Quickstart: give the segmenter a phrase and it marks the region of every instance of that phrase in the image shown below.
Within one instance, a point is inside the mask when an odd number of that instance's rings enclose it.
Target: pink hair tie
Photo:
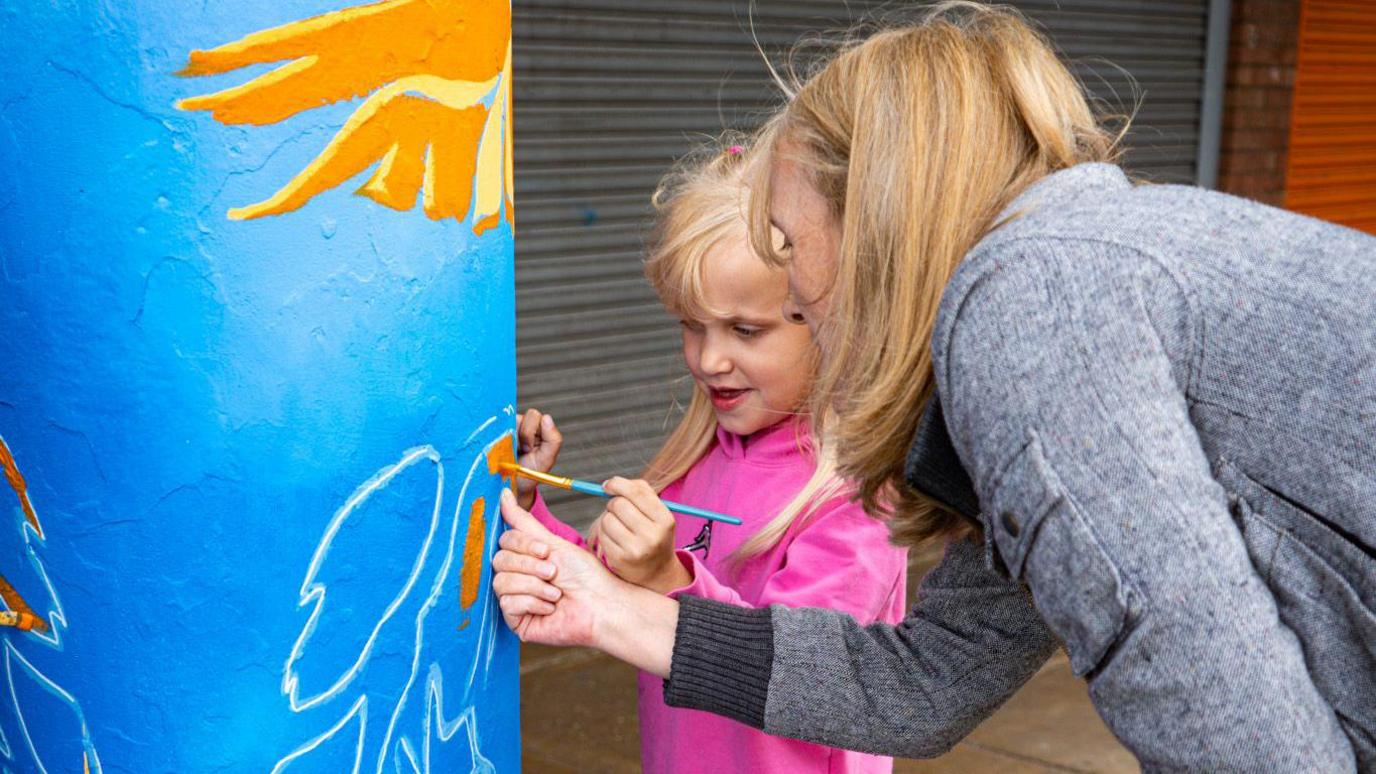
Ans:
[[[744,149],[741,145],[731,145],[727,150],[728,154],[734,156],[738,155],[742,153]]]

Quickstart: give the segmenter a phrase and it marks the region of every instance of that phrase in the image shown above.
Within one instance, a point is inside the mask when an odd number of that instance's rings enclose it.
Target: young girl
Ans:
[[[867,516],[834,474],[834,463],[811,444],[806,416],[800,414],[814,370],[815,352],[808,329],[781,316],[787,292],[786,273],[766,265],[747,245],[742,178],[747,162],[740,146],[732,146],[708,162],[671,176],[655,198],[659,216],[646,273],[667,309],[681,319],[684,360],[696,385],[685,416],[644,472],[644,482],[615,478],[604,485],[615,496],[592,528],[590,544],[610,569],[625,580],[667,595],[689,594],[745,607],[779,605],[841,609],[865,622],[901,620],[905,607],[906,552],[889,544],[886,525]],[[639,692],[643,769],[647,772],[886,772],[893,767],[890,759],[774,737],[722,717],[665,706],[660,678],[641,674]],[[524,465],[545,471],[552,466],[562,440],[552,418],[531,410],[519,422]],[[553,517],[528,485],[518,488],[520,502],[556,534],[581,545],[579,535]],[[670,513],[656,495],[740,517],[744,524],[733,526]]]

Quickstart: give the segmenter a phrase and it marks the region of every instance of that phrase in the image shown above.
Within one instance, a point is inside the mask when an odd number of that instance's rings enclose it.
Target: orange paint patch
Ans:
[[[17,620],[14,625],[23,630],[35,629],[46,634],[50,629],[48,622],[40,616],[36,614],[4,576],[0,574],[0,595],[8,609],[17,615]]]
[[[43,536],[43,530],[27,493],[27,485],[6,442],[0,437],[0,467],[3,467],[4,477],[19,499],[25,518],[41,539]],[[50,627],[47,621],[35,613],[14,587],[4,576],[0,574],[0,596],[7,608],[18,617],[13,625],[25,631],[35,629],[44,633],[48,632]]]
[[[43,531],[27,493],[27,484],[18,468],[11,451],[4,440],[0,437],[0,467],[3,467],[4,477],[18,497],[23,511],[28,522],[34,529],[40,538],[43,537]]]
[[[507,435],[498,441],[488,452],[488,469],[490,474],[502,476],[513,487],[515,483],[515,475],[510,473],[503,475],[501,466],[505,463],[512,464],[516,463],[512,435]]]
[[[474,226],[474,233],[479,236],[488,230],[496,227],[500,222],[502,217],[498,212],[493,214],[477,222]]]
[[[480,497],[474,500],[471,510],[466,534],[460,585],[460,603],[462,608],[466,610],[472,606],[478,597],[484,558],[486,523],[484,514],[486,501]]]

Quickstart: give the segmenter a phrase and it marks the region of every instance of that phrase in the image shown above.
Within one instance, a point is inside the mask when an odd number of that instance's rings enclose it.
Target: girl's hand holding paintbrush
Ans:
[[[593,549],[620,578],[663,594],[692,583],[692,576],[676,555],[674,543],[676,520],[647,481],[613,477],[602,486],[613,497],[591,529],[589,541]]]

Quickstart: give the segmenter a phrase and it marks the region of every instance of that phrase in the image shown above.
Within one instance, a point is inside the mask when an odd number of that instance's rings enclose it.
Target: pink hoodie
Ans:
[[[867,516],[859,505],[842,496],[829,500],[804,520],[794,522],[775,547],[742,563],[734,573],[727,560],[735,550],[770,521],[807,482],[815,468],[800,444],[800,429],[795,422],[783,422],[744,438],[719,429],[716,442],[684,476],[664,489],[662,497],[740,517],[744,524],[735,527],[680,514],[676,534],[677,554],[694,579],[669,595],[688,594],[748,607],[779,604],[791,607],[823,607],[850,613],[863,624],[879,621],[898,624],[905,612],[907,551],[890,545],[886,525]],[[669,708],[663,703],[661,678],[642,673],[639,680],[639,707],[643,770],[650,774],[713,772],[838,772],[871,774],[892,771],[892,759],[775,737],[729,719],[696,710]],[[532,513],[559,536],[584,545],[577,532],[556,519],[538,497]]]

